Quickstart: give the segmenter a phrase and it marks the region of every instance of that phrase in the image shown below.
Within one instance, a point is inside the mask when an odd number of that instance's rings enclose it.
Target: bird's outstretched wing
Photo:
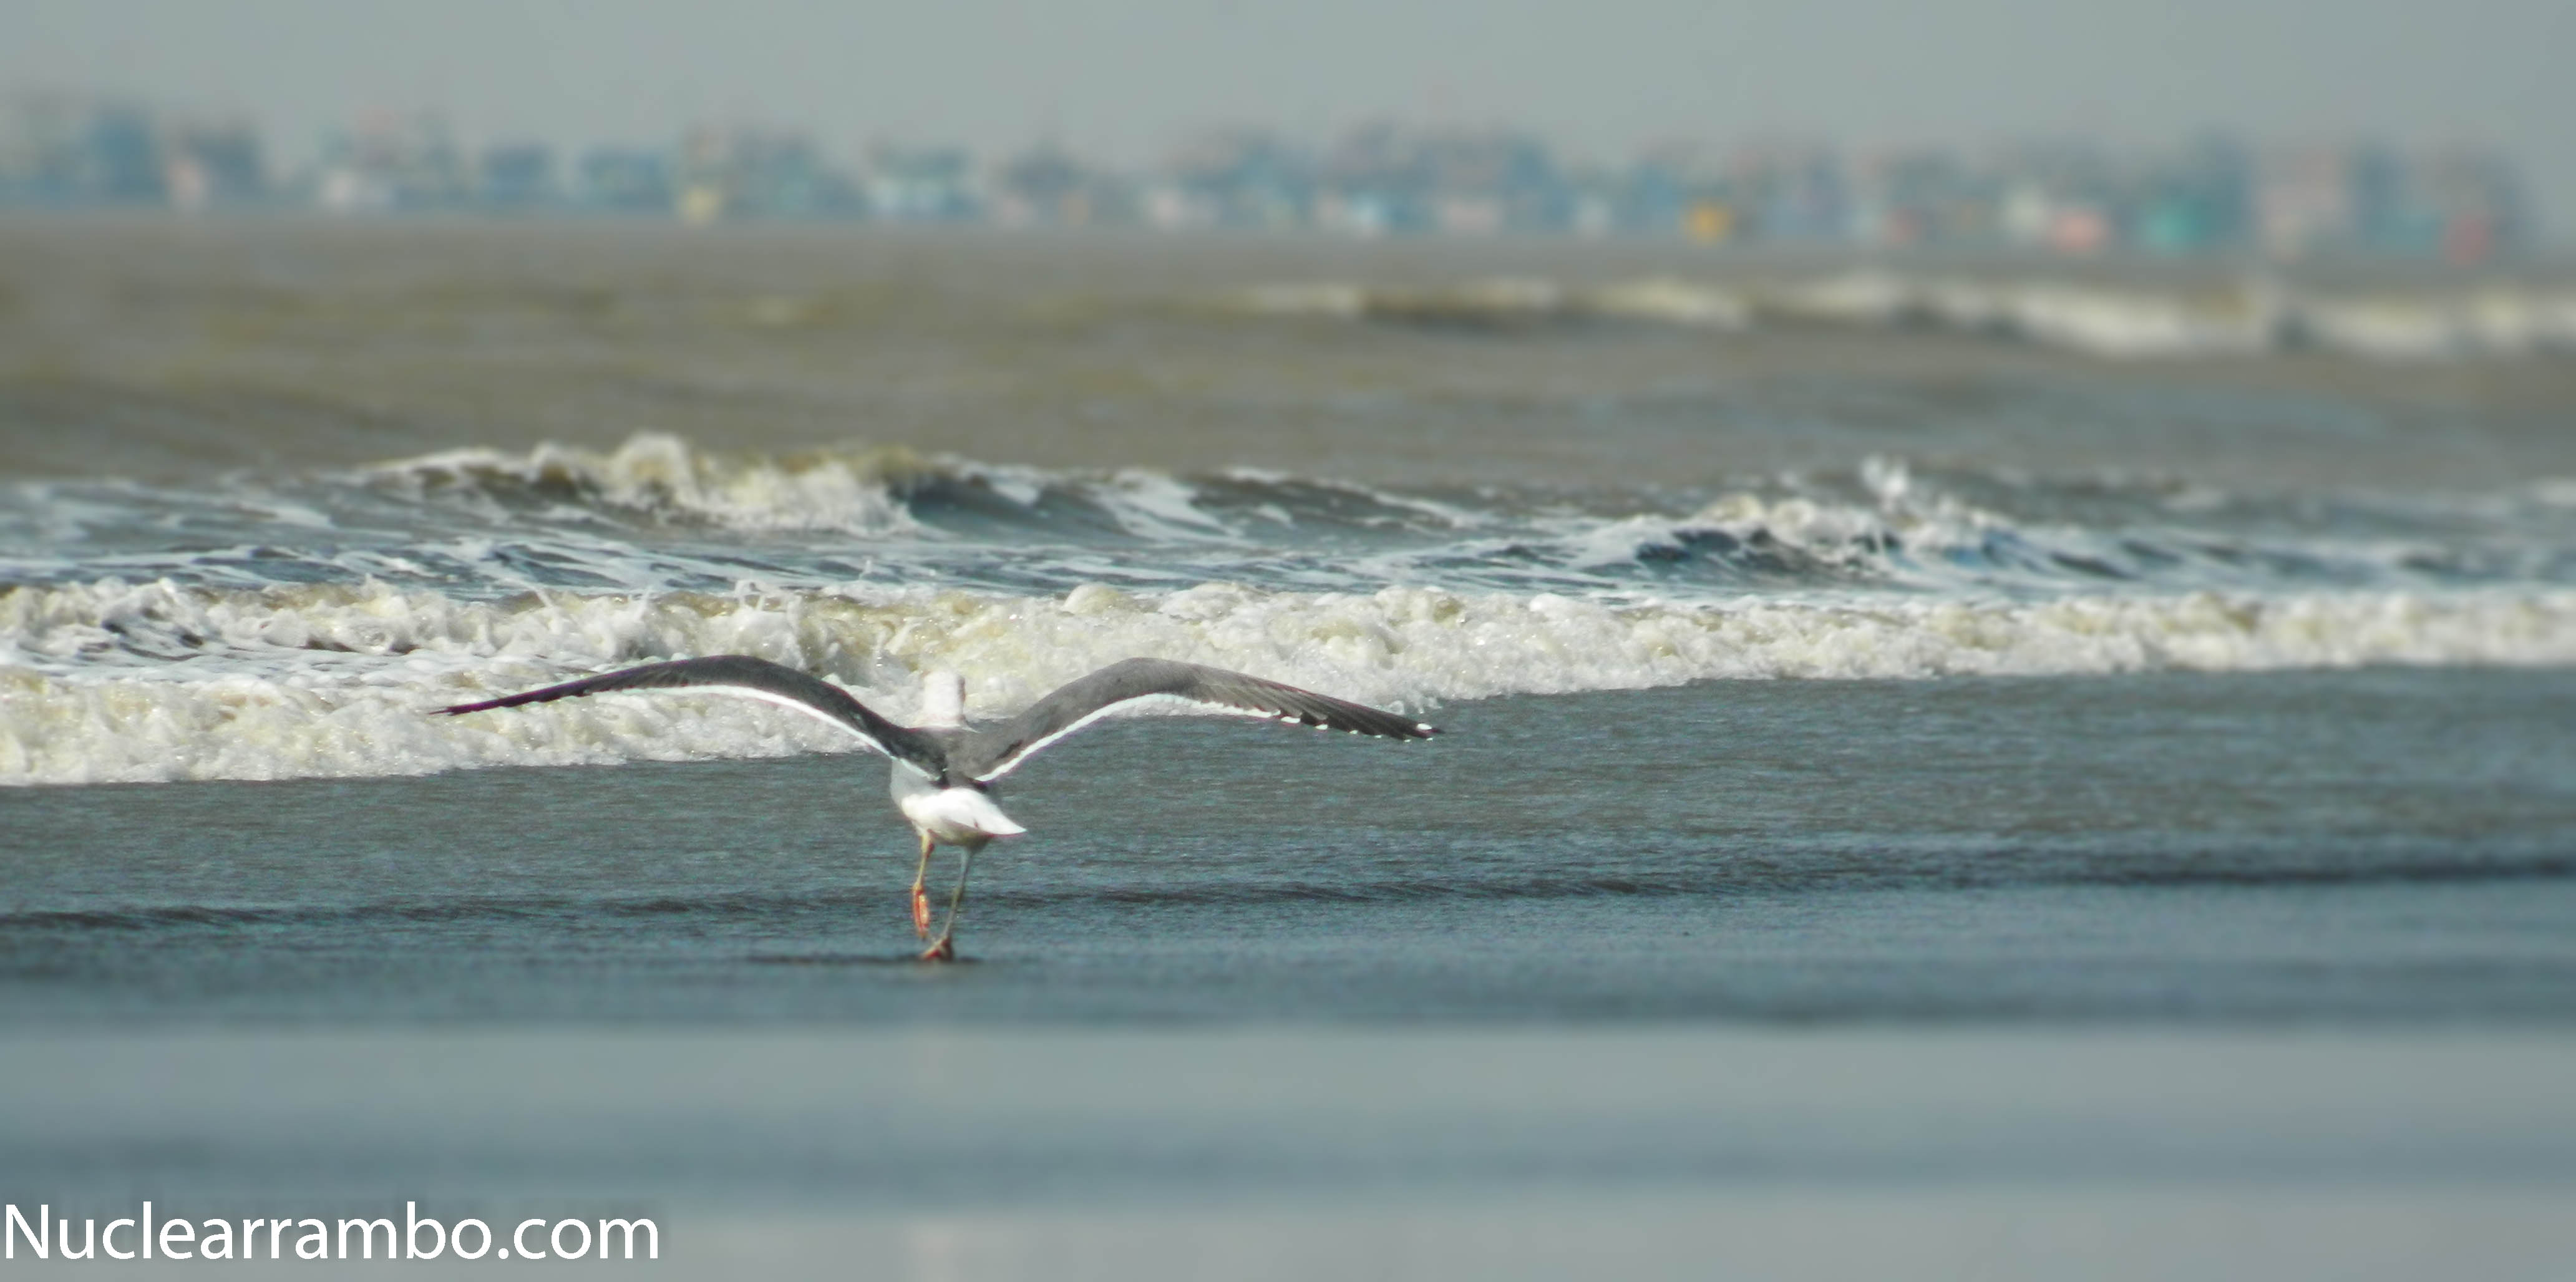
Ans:
[[[946,771],[946,755],[932,738],[888,721],[837,686],[798,670],[751,656],[723,655],[656,663],[585,678],[494,699],[445,707],[438,712],[453,715],[616,691],[692,690],[757,698],[813,716],[849,732],[880,754],[914,765],[936,778]]]
[[[1135,658],[1105,667],[1056,690],[1011,719],[976,730],[954,755],[957,771],[981,782],[1007,774],[1031,755],[1133,700],[1160,697],[1176,698],[1225,711],[1318,728],[1401,739],[1426,739],[1438,731],[1410,718],[1241,673],[1169,660]]]

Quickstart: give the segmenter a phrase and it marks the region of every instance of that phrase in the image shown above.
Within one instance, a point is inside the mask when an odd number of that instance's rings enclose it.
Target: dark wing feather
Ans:
[[[886,720],[840,688],[798,670],[751,656],[723,655],[656,663],[594,676],[490,700],[444,707],[437,712],[453,715],[618,691],[729,689],[796,704],[844,728],[886,756],[911,763],[935,777],[945,772],[945,755],[932,738]]]
[[[1242,673],[1168,660],[1137,658],[1111,665],[1059,688],[1013,718],[975,731],[955,755],[958,771],[978,780],[996,779],[1054,741],[1084,727],[1118,705],[1146,697],[1169,696],[1239,713],[1331,730],[1402,739],[1421,739],[1437,733],[1435,728],[1403,716]]]

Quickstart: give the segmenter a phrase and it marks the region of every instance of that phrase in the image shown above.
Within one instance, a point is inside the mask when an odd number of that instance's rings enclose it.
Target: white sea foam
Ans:
[[[204,490],[147,489],[120,482],[28,484],[0,493],[0,584],[77,585],[110,576],[222,589],[381,581],[477,600],[530,590],[584,593],[725,592],[744,584],[812,591],[850,580],[1008,594],[1062,592],[1089,580],[1164,591],[1216,580],[1292,592],[1369,592],[1391,584],[1473,593],[1555,592],[1612,603],[1722,604],[1742,592],[1880,588],[1973,595],[1999,592],[2400,590],[2564,585],[2576,579],[2564,479],[2464,494],[2241,494],[2155,482],[2039,482],[2000,471],[1916,470],[1903,459],[1872,456],[1850,471],[1772,478],[1717,492],[1569,495],[1530,488],[1410,495],[1346,482],[1240,469],[1195,476],[1148,470],[1055,470],[847,447],[826,456],[728,455],[649,435],[602,454],[558,447],[460,451],[320,477],[236,478]],[[285,529],[270,514],[298,509],[324,524]]]
[[[2219,288],[2188,290],[2095,284],[2048,278],[1992,279],[1867,269],[1768,285],[1721,285],[1662,276],[1581,289],[1533,279],[1472,280],[1446,288],[1378,288],[1351,282],[1267,285],[1247,292],[1237,302],[1254,313],[1462,325],[1624,319],[1733,331],[1768,318],[1872,327],[1915,324],[2006,336],[2106,357],[2136,359],[2261,354],[2303,344],[2374,360],[2409,360],[2576,350],[2576,291],[2504,286],[2364,296],[2298,289],[2261,276]]]
[[[1660,275],[1587,288],[1570,288],[1542,278],[1490,277],[1441,288],[1378,288],[1351,282],[1282,283],[1254,287],[1233,300],[1240,308],[1258,314],[1474,325],[1524,323],[1554,320],[1636,320],[1724,330],[1741,329],[1751,320],[1751,306],[1743,294]]]
[[[990,463],[949,455],[922,455],[901,447],[855,444],[785,455],[735,454],[706,449],[675,436],[648,431],[606,451],[548,443],[520,452],[474,447],[391,461],[325,479],[396,492],[412,504],[442,498],[460,505],[482,531],[578,528],[603,511],[755,532],[814,532],[903,541],[939,537],[912,508],[922,498],[969,501],[987,513],[1010,512],[1035,527],[1064,519],[1045,507],[1052,499],[1088,513],[1073,524],[1093,528],[1099,518],[1134,538],[1165,543],[1230,542],[1241,537],[1241,524],[1210,505],[1205,482],[1146,468],[1073,470]],[[1458,524],[1461,514],[1440,504],[1339,481],[1244,472],[1219,474],[1236,483],[1416,513],[1438,524]],[[28,492],[28,511],[68,511],[86,495]],[[1281,525],[1274,503],[1246,514]],[[92,504],[95,520],[122,515],[114,505]],[[243,498],[227,492],[222,500],[239,508]]]
[[[502,479],[528,486],[566,486],[590,501],[642,512],[670,512],[741,529],[831,530],[870,535],[911,529],[914,525],[897,492],[901,485],[937,466],[900,447],[861,447],[780,457],[753,455],[736,457],[701,449],[674,435],[647,432],[634,435],[617,448],[606,452],[550,443],[520,452],[465,448],[379,464],[358,472],[360,479],[418,490],[444,485],[480,486]]]
[[[2576,591],[2066,597],[2039,603],[1888,597],[1619,606],[1558,595],[1461,594],[1407,587],[1356,595],[1268,592],[1221,583],[1154,596],[1088,584],[1061,598],[841,590],[741,595],[561,596],[480,603],[374,585],[230,592],[110,582],[0,594],[0,782],[39,783],[417,773],[493,764],[557,764],[848,749],[827,727],[734,700],[629,695],[453,719],[427,716],[436,707],[619,665],[685,655],[749,652],[827,675],[898,719],[912,714],[917,673],[944,666],[967,674],[975,715],[1001,714],[1105,662],[1146,653],[1241,669],[1383,705],[1422,709],[1443,700],[1645,687],[1720,678],[1831,678],[2269,669],[2373,664],[2554,665],[2576,663]]]

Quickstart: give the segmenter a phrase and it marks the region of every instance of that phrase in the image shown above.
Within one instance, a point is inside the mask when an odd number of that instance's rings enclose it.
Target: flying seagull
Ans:
[[[890,796],[918,835],[920,856],[910,903],[917,935],[929,940],[930,908],[923,886],[933,849],[944,842],[961,850],[959,879],[939,936],[921,956],[924,961],[954,960],[954,933],[972,858],[989,840],[1027,831],[1004,814],[990,797],[990,785],[1034,754],[1125,705],[1147,700],[1186,702],[1217,711],[1399,740],[1429,738],[1437,729],[1398,715],[1242,673],[1169,660],[1131,657],[1064,685],[1012,718],[973,729],[964,724],[964,680],[955,672],[935,671],[925,677],[922,726],[899,727],[836,686],[796,669],[750,656],[722,655],[649,664],[498,698],[441,708],[438,713],[454,715],[617,691],[691,690],[761,699],[829,722],[891,760]]]

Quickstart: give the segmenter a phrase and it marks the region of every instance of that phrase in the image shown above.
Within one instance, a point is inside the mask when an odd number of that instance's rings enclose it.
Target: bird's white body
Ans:
[[[900,759],[892,767],[889,790],[892,799],[909,822],[928,840],[959,846],[980,846],[989,838],[1022,834],[1026,829],[1005,815],[981,788],[949,787]],[[926,675],[919,719],[922,729],[960,730],[964,729],[964,684],[961,675],[941,669]]]
[[[980,845],[989,838],[1021,834],[1027,830],[1003,813],[984,790],[965,787],[941,787],[938,781],[899,761],[892,768],[889,792],[898,809],[915,828],[938,842],[954,845]]]

